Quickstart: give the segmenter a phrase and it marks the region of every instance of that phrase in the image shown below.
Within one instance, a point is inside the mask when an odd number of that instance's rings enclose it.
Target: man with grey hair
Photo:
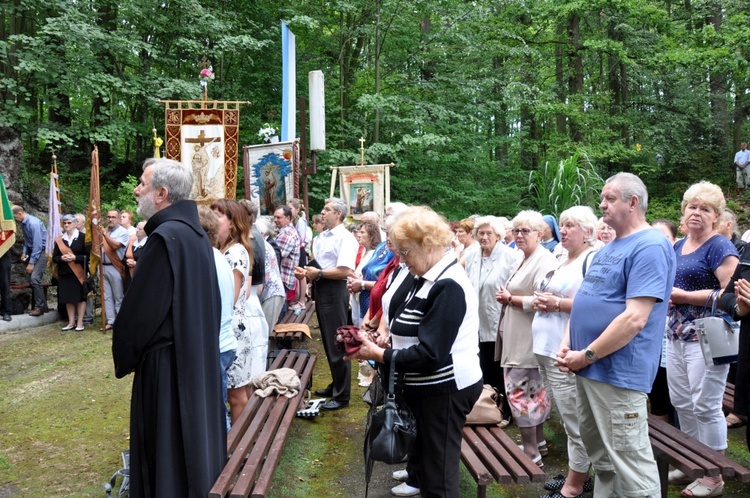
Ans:
[[[107,229],[102,225],[97,226],[101,235],[102,245],[101,268],[103,275],[103,304],[107,321],[102,330],[107,331],[112,329],[116,317],[119,312],[124,293],[123,280],[126,270],[122,261],[130,238],[128,232],[120,223],[120,211],[115,209],[107,210]]]
[[[134,371],[130,428],[130,489],[133,496],[206,496],[222,470],[227,458],[225,408],[223,403],[219,348],[221,300],[212,247],[207,235],[201,227],[195,202],[188,199],[192,184],[192,170],[170,159],[159,159],[145,167],[136,191],[139,215],[149,218],[145,228],[148,239],[114,325],[112,350],[116,377],[121,378]]]
[[[636,175],[621,173],[608,179],[601,193],[603,221],[616,231],[616,238],[595,254],[573,303],[568,329],[558,351],[556,364],[565,372],[576,372],[577,408],[580,426],[588,428],[580,434],[596,472],[595,497],[623,496],[638,497],[660,495],[660,480],[648,434],[647,394],[651,389],[659,364],[667,310],[675,276],[675,253],[669,241],[657,229],[652,229],[645,219],[648,197],[645,185]],[[580,494],[566,483],[559,493],[568,496]]]
[[[725,209],[719,220],[718,231],[719,233],[730,240],[737,250],[741,259],[747,243],[739,237],[737,231],[737,217],[731,210]]]
[[[326,230],[315,239],[313,250],[317,266],[295,267],[295,276],[299,279],[305,278],[313,284],[313,297],[324,346],[332,376],[332,383],[324,389],[317,390],[315,394],[332,398],[320,408],[327,410],[336,410],[348,406],[350,398],[351,363],[344,359],[344,354],[338,351],[335,344],[335,338],[338,328],[347,324],[349,295],[346,285],[348,275],[355,269],[355,262],[358,245],[353,235],[344,227],[343,222],[348,212],[346,203],[340,198],[331,198],[325,200],[325,205],[321,213]]]

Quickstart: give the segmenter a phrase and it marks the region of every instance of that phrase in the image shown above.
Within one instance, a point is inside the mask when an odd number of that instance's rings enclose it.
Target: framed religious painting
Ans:
[[[165,105],[166,134],[165,157],[175,160],[189,167],[193,172],[193,186],[190,198],[201,204],[211,204],[214,200],[223,198],[232,199],[236,198],[238,154],[239,106],[245,102],[204,101],[162,101]]]
[[[378,165],[342,166],[333,168],[333,172],[331,184],[331,196],[334,196],[337,173],[339,181],[339,195],[347,204],[351,218],[359,220],[362,214],[368,211],[374,211],[384,216],[384,207],[390,200],[390,169],[394,164],[381,164]]]
[[[272,215],[276,207],[286,204],[289,199],[299,196],[299,144],[297,139],[293,141],[281,142],[250,146],[245,146],[243,158],[246,183],[252,190],[249,196],[247,192],[245,197],[252,198],[257,196],[259,203],[259,215]]]

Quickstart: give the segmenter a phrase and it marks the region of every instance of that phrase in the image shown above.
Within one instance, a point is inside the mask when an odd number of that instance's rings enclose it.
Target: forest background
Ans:
[[[204,56],[212,60],[216,79],[209,84],[210,99],[250,101],[241,111],[240,144],[262,143],[257,131],[267,122],[279,127],[281,95],[281,19],[296,34],[298,95],[307,95],[307,71],[323,70],[326,86],[327,150],[318,154],[318,174],[310,178],[310,202],[315,210],[329,193],[329,167],[359,163],[359,136],[366,138],[366,163],[394,163],[391,199],[431,206],[454,220],[475,213],[514,215],[521,206],[559,213],[560,180],[576,188],[583,202],[596,206],[598,181],[620,170],[636,173],[645,180],[652,198],[649,217],[678,218],[681,195],[695,180],[708,179],[728,188],[734,184],[733,155],[748,137],[750,29],[749,2],[709,0],[580,0],[298,0],[290,3],[273,0],[3,0],[0,4],[0,133],[7,140],[17,137],[23,144],[22,168],[15,189],[22,193],[47,184],[53,149],[57,153],[63,211],[81,211],[87,202],[91,149],[97,143],[101,155],[102,203],[125,208],[133,204],[132,192],[142,161],[152,153],[152,127],[163,137],[164,108],[159,99],[200,99],[199,60]],[[735,194],[728,206],[743,213],[742,204],[750,195]]]

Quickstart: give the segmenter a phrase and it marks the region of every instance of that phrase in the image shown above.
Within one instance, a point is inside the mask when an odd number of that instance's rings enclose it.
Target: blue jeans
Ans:
[[[227,427],[228,432],[231,426],[227,405],[228,403],[227,396],[227,373],[236,357],[236,348],[228,351],[220,353],[220,362],[222,377],[222,386],[223,402],[226,415]]]

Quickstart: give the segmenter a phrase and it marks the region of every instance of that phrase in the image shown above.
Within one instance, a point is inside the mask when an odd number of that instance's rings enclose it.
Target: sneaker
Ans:
[[[391,489],[391,494],[398,496],[415,496],[420,494],[419,488],[413,487],[404,482],[396,486]]]
[[[678,469],[675,469],[668,472],[668,482],[670,485],[677,484],[691,484],[694,480],[688,476]]]
[[[394,471],[392,475],[393,479],[397,480],[398,481],[406,481],[408,478],[408,473],[406,469],[401,469],[403,470]]]

